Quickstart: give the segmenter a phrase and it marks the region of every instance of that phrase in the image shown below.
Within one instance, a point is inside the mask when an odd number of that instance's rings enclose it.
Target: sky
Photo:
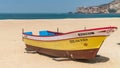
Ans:
[[[64,13],[71,12],[75,12],[78,7],[84,6],[88,7],[86,6],[95,6],[111,2],[113,0],[0,0],[0,13]]]

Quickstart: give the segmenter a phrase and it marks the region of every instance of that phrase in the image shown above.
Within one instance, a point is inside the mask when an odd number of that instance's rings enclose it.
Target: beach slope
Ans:
[[[119,43],[120,43],[120,18],[92,18],[90,19],[45,19],[27,20],[0,20],[0,57],[0,68],[37,68],[89,68],[119,68],[120,61],[119,56],[120,58],[120,45],[116,44]],[[38,34],[38,31],[41,30],[46,30],[57,31],[57,28],[59,28],[59,31],[62,32],[68,32],[76,30],[84,29],[85,27],[87,29],[92,28],[105,27],[107,26],[117,26],[118,28],[118,30],[111,35],[106,39],[98,53],[100,56],[95,59],[91,60],[78,60],[60,61],[60,62],[52,60],[52,58],[44,55],[38,54],[31,54],[25,53],[25,45],[23,41],[22,40],[22,29],[24,29],[26,31],[32,31],[35,33],[33,34]]]

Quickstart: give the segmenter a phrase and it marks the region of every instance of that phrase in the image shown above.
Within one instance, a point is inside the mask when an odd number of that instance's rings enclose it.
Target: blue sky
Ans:
[[[108,3],[112,1],[113,0],[0,0],[0,13],[66,13],[70,11],[74,11],[73,12],[75,11],[77,7],[84,6],[92,6]]]

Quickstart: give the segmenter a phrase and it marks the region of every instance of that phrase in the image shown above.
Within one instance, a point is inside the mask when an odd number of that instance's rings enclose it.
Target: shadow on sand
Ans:
[[[120,45],[120,43],[117,43],[117,45]]]
[[[106,62],[110,60],[109,58],[104,56],[98,55],[95,59],[87,60],[79,59],[81,60],[75,60],[73,61],[86,63],[92,64],[97,63],[102,63]]]
[[[97,63],[103,63],[108,61],[111,60],[107,57],[99,55],[97,55],[95,59],[86,60],[84,59],[80,59],[74,60],[67,58],[69,59],[57,60],[60,61],[71,61],[80,62],[92,64]],[[37,54],[42,55],[55,59],[53,58],[58,58],[56,57],[51,56],[44,54],[39,53]],[[34,54],[33,52],[32,54]]]
[[[109,58],[104,56],[98,55],[97,55],[95,59],[86,60],[84,59],[79,59],[75,60],[69,59],[55,60],[56,61],[71,61],[80,62],[92,64],[97,63],[104,63],[110,60]],[[57,58],[55,57],[42,54],[38,54],[41,55],[47,56],[53,59],[54,61],[54,58]]]

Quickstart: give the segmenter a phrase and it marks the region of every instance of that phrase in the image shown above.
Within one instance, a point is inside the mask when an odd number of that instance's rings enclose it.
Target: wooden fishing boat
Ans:
[[[102,44],[106,38],[107,37],[117,29],[117,27],[111,26],[110,27],[106,27],[98,28],[88,29],[80,30],[64,33],[50,31],[46,30],[42,31],[39,32],[40,35],[33,35],[32,32],[23,32],[23,41],[24,41],[26,46],[26,50],[31,51],[35,51],[39,53],[51,56],[62,58],[79,59],[92,59],[96,57],[97,53],[100,48]]]

